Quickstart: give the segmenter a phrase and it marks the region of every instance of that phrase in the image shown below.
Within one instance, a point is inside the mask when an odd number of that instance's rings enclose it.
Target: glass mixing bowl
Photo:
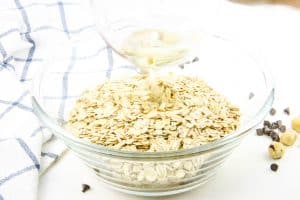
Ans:
[[[93,144],[78,138],[64,128],[68,114],[76,99],[84,89],[93,87],[106,80],[106,70],[99,65],[93,66],[84,64],[84,62],[77,63],[70,73],[67,61],[54,59],[49,60],[44,68],[37,75],[33,81],[32,102],[34,110],[41,122],[66,144],[69,149],[91,168],[104,183],[118,190],[132,194],[148,196],[159,196],[175,194],[190,190],[206,183],[217,171],[226,158],[240,142],[242,138],[261,122],[272,106],[274,95],[274,86],[270,73],[262,66],[263,62],[246,53],[231,41],[218,36],[212,35],[201,39],[197,53],[199,61],[188,65],[183,69],[174,66],[176,73],[190,74],[197,76],[205,81],[235,104],[241,108],[241,125],[238,130],[229,134],[223,138],[211,143],[189,149],[169,152],[157,152],[149,153],[123,151],[110,149],[103,146]],[[111,78],[124,78],[124,74],[134,75],[138,73],[135,68],[122,65],[116,61],[111,72]],[[248,97],[251,92],[255,95],[252,99]],[[115,59],[119,55],[113,55]]]

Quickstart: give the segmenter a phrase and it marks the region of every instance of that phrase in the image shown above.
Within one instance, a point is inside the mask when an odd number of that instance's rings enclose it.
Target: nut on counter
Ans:
[[[280,138],[280,142],[285,145],[288,146],[290,146],[294,144],[297,138],[297,133],[295,131],[291,130],[287,131],[283,133],[282,134]]]
[[[294,117],[296,118],[292,119],[291,123],[292,129],[299,133],[300,133],[300,117]]]
[[[285,148],[283,144],[279,142],[271,142],[273,143],[269,146],[268,151],[269,149],[269,154],[271,157],[271,158],[275,159],[279,159],[283,156],[285,152]]]

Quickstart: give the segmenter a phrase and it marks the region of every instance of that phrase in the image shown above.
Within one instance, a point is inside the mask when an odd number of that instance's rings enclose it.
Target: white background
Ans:
[[[250,50],[258,51],[266,60],[274,75],[276,82],[276,99],[274,107],[277,109],[278,113],[274,119],[290,120],[282,114],[282,109],[289,106],[293,117],[300,114],[300,80],[300,11],[289,7],[273,5],[242,5],[223,0],[217,1],[209,1],[199,1],[199,14],[201,18],[202,11],[211,16],[204,19],[199,19],[205,26],[216,32],[229,36]],[[238,200],[270,199],[275,200],[283,199],[294,200],[299,199],[300,163],[300,141],[298,140],[295,146],[288,148],[285,156],[280,160],[275,162],[279,164],[278,172],[273,172],[268,168],[273,161],[268,158],[267,149],[270,142],[269,138],[256,136],[253,131],[242,142],[211,181],[200,188],[183,194],[166,197],[160,199],[217,200],[225,199]],[[72,153],[68,152],[40,178],[39,191],[39,200],[58,200],[67,199],[78,200],[103,199],[107,200],[116,199],[146,199],[148,198],[128,195],[110,189],[102,185],[91,171],[77,158]],[[91,190],[85,193],[81,193],[81,183],[86,183],[91,186]]]

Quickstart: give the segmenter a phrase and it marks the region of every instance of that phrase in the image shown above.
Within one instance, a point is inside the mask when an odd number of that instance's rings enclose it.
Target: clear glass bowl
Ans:
[[[238,130],[217,141],[190,149],[168,152],[143,153],[139,152],[129,152],[110,149],[99,145],[92,144],[76,137],[64,128],[64,123],[67,119],[68,114],[76,99],[84,89],[96,86],[105,80],[106,71],[97,66],[88,66],[83,63],[75,65],[72,72],[67,71],[66,61],[62,60],[51,59],[33,81],[32,102],[34,110],[41,121],[47,127],[68,146],[68,148],[91,168],[103,182],[118,190],[137,195],[154,196],[170,195],[187,191],[204,184],[213,176],[226,158],[250,130],[260,123],[271,108],[274,97],[274,86],[270,73],[262,66],[263,62],[246,53],[231,41],[218,36],[207,36],[201,40],[198,50],[199,61],[188,65],[184,69],[174,67],[178,73],[190,74],[198,76],[221,93],[228,97],[228,99],[240,107],[242,116],[241,125]],[[126,74],[134,75],[138,73],[135,68],[121,65],[115,63],[111,78],[119,78]],[[254,94],[253,98],[249,99],[249,92]]]

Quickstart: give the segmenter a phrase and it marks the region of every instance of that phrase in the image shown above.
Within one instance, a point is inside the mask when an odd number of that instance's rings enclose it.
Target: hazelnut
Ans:
[[[294,144],[297,138],[297,133],[295,131],[291,130],[289,131],[287,131],[283,133],[282,134],[280,138],[280,142],[285,145],[288,146],[290,146]]]
[[[272,142],[271,146],[270,144],[268,151],[269,149],[269,154],[272,159],[279,159],[284,155],[285,149],[284,145],[282,143],[278,142]]]
[[[291,122],[292,129],[298,132],[299,134],[300,132],[300,117],[295,117],[297,118],[294,118]]]

